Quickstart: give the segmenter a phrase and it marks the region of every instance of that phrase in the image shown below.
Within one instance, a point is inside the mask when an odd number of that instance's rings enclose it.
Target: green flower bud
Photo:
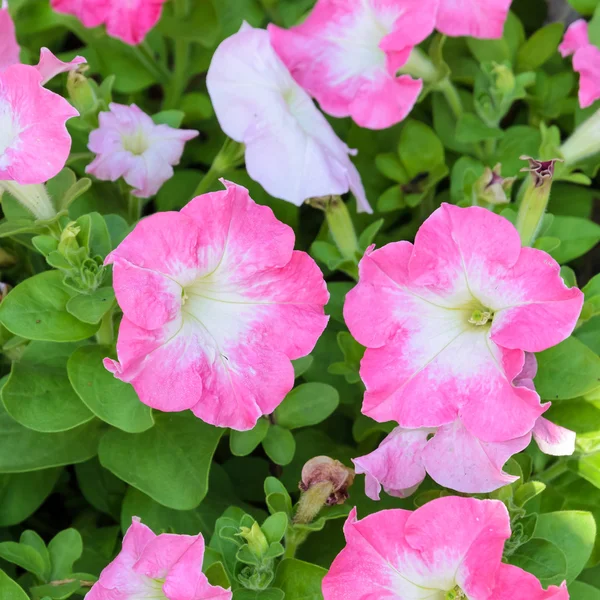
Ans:
[[[250,549],[255,556],[262,557],[267,551],[269,547],[269,543],[257,522],[254,522],[251,528],[241,526],[239,535],[246,540]]]

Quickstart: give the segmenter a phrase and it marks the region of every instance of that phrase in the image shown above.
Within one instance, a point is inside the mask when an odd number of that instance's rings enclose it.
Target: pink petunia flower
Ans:
[[[449,36],[466,36],[487,39],[502,38],[504,27],[512,0],[464,0],[439,0],[439,7],[436,22],[436,29]]]
[[[215,52],[207,76],[207,86],[221,128],[231,138],[246,145],[246,167],[250,177],[261,184],[270,195],[300,205],[310,197],[343,194],[351,190],[356,197],[359,211],[371,212],[358,172],[348,156],[352,152],[338,137],[307,94],[295,81],[272,47],[267,31],[253,28],[245,23],[239,32],[224,40]]]
[[[362,600],[367,598],[380,600],[466,598],[476,600],[569,600],[566,583],[544,590],[538,580],[531,574],[517,567],[502,563],[503,544],[511,536],[510,517],[503,503],[496,500],[479,500],[472,498],[444,497],[432,501],[414,511],[400,510],[384,510],[358,521],[356,509],[352,510],[344,526],[346,546],[336,558],[322,584],[324,600]]]
[[[113,561],[103,570],[98,581],[92,587],[86,596],[90,600],[126,600],[133,598],[140,600],[230,600],[233,592],[210,584],[202,571],[205,544],[201,533],[196,536],[169,534],[156,535],[135,516],[132,522],[124,537],[121,551]]]
[[[484,442],[506,442],[530,433],[538,419],[549,405],[541,406],[538,394],[524,382],[514,381],[525,366],[525,353],[544,350],[566,339],[573,331],[583,303],[581,290],[566,287],[559,273],[560,267],[546,252],[522,247],[515,227],[506,219],[480,207],[462,208],[444,204],[422,224],[413,244],[405,241],[389,244],[378,250],[368,249],[359,266],[359,283],[346,297],[344,316],[351,333],[367,349],[359,369],[366,388],[362,412],[380,422],[395,421],[404,429],[441,427],[455,422],[457,418],[472,435]]]
[[[563,57],[573,55],[573,69],[580,74],[579,103],[582,108],[588,107],[600,98],[600,49],[589,42],[588,23],[582,19],[570,24],[558,49]]]
[[[107,35],[121,40],[130,45],[138,45],[143,41],[148,33],[160,20],[163,4],[168,0],[51,0],[52,8],[58,12],[75,15],[87,28],[97,27],[105,23]]]
[[[413,494],[428,473],[440,485],[464,493],[488,493],[519,479],[506,473],[501,469],[510,457],[526,448],[533,437],[541,450],[547,454],[557,456],[572,455],[575,449],[576,433],[554,424],[539,416],[531,432],[515,439],[502,442],[486,442],[479,439],[467,430],[459,419],[449,424],[436,428],[404,429],[398,426],[385,438],[376,450],[365,456],[353,459],[357,474],[365,473],[365,492],[372,500],[379,500],[381,488],[389,495],[403,498]],[[533,380],[537,371],[537,362],[533,354],[526,353],[524,369],[513,383],[535,391]]]
[[[343,3],[336,0],[319,0],[304,23],[287,30],[272,25],[268,27],[273,46],[298,83],[317,100],[325,112],[336,117],[351,116],[359,126],[374,129],[387,128],[404,119],[412,109],[422,89],[422,81],[413,79],[408,75],[396,76],[398,69],[406,63],[413,48],[429,36],[433,31],[438,0],[349,0]]]
[[[0,75],[0,180],[12,180],[22,184],[34,184],[43,183],[55,176],[64,166],[69,155],[71,144],[71,140],[65,125],[67,120],[78,115],[78,111],[62,97],[42,87],[42,74],[34,67],[18,64],[7,67]]]
[[[117,300],[124,313],[117,345],[118,362],[106,358],[105,366],[120,379],[131,383],[144,404],[168,412],[190,409],[201,419],[214,425],[242,430],[251,429],[261,415],[271,413],[293,387],[294,377],[291,361],[310,353],[327,323],[323,308],[329,297],[322,273],[308,254],[294,250],[294,231],[276,219],[270,208],[256,204],[243,187],[225,181],[226,190],[196,197],[179,212],[157,213],[141,221],[134,230],[107,258],[107,264],[114,264],[113,278]]]
[[[179,164],[186,142],[200,134],[196,131],[176,129],[164,124],[156,125],[152,119],[134,104],[130,106],[113,103],[109,105],[110,112],[100,112],[99,117],[100,127],[90,133],[88,148],[98,156],[87,166],[86,171],[101,180],[115,181],[122,177],[134,188],[133,195],[143,198],[148,198],[156,194],[164,182],[171,178],[174,172],[172,166]]]
[[[20,64],[20,48],[17,41],[14,23],[8,11],[8,5],[6,0],[2,0],[0,7],[0,73],[10,66],[16,64]],[[85,58],[78,56],[70,62],[66,63],[60,60],[47,48],[42,48],[40,54],[40,60],[36,67],[42,76],[42,85],[44,85],[55,76],[61,73],[77,69],[79,65],[86,62]]]

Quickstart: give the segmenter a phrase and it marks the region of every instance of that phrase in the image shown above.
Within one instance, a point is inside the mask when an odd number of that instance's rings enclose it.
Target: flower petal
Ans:
[[[559,46],[559,51],[564,58],[574,53],[578,50],[589,45],[588,24],[585,19],[579,19],[570,25],[567,29],[561,44]]]
[[[569,595],[565,581],[559,587],[551,586],[546,590],[543,589],[537,578],[533,575],[517,567],[507,564],[501,564],[496,573],[496,580],[493,595],[494,600],[569,600]]]
[[[533,436],[540,450],[546,454],[557,456],[568,456],[573,454],[575,450],[576,433],[563,427],[556,425],[541,416],[537,421],[533,430]]]
[[[42,80],[41,84],[44,85],[53,78],[59,74],[66,72],[75,70],[82,64],[87,62],[86,59],[80,56],[75,57],[72,61],[66,63],[57,58],[49,49],[44,47],[40,52],[40,59],[38,64],[36,67],[42,76]]]
[[[20,49],[16,37],[15,26],[6,5],[3,2],[0,11],[0,72],[4,71],[7,67],[20,62]]]
[[[484,4],[479,0],[440,0],[436,24],[436,28],[445,35],[458,37],[465,36],[488,39],[502,38],[504,26],[512,0],[487,0]]]
[[[600,49],[592,45],[589,45],[585,47],[577,50],[573,58],[573,67],[580,75],[579,102],[581,107],[585,108],[593,104],[596,100],[600,98]]]

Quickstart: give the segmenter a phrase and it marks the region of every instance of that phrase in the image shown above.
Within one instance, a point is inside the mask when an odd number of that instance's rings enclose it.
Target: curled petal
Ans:
[[[53,78],[59,74],[66,72],[75,70],[82,64],[87,62],[86,59],[80,56],[75,57],[72,61],[66,63],[57,58],[48,48],[42,48],[40,52],[40,59],[38,64],[36,67],[42,76],[42,80],[41,84],[44,85]]]
[[[575,450],[576,433],[563,427],[556,425],[541,416],[537,421],[533,431],[533,436],[540,449],[546,454],[557,456],[568,456],[573,454]]]

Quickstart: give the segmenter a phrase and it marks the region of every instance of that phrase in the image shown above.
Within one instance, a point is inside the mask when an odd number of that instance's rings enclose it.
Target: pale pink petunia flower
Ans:
[[[92,587],[85,597],[90,600],[156,600],[232,600],[232,591],[211,585],[202,570],[205,547],[204,539],[201,534],[194,536],[163,533],[157,536],[135,516],[124,537],[120,553],[101,573],[99,579]]]
[[[109,105],[110,112],[99,113],[99,128],[90,133],[88,149],[96,154],[96,158],[87,166],[86,171],[101,180],[117,181],[121,177],[134,188],[133,195],[143,198],[148,198],[156,194],[165,181],[173,176],[173,165],[179,164],[186,142],[200,134],[196,131],[176,129],[164,124],[157,125],[151,118],[134,104],[129,106],[113,103]]]
[[[558,50],[564,58],[573,54],[573,69],[580,74],[579,97],[580,107],[585,108],[591,105],[600,98],[600,49],[590,43],[588,31],[588,24],[585,20],[580,19],[569,26]]]
[[[436,22],[436,29],[446,35],[455,37],[464,36],[487,39],[494,39],[501,38],[512,0],[439,0],[439,5]]]
[[[226,190],[202,195],[194,199],[179,212],[162,212],[143,219],[134,230],[107,258],[106,263],[114,265],[113,278],[116,297],[124,314],[117,344],[118,362],[107,359],[104,364],[117,377],[132,384],[143,403],[169,413],[190,409],[202,420],[214,425],[242,430],[251,429],[261,415],[271,413],[293,387],[294,375],[291,361],[310,353],[328,322],[323,309],[329,296],[321,271],[306,252],[294,251],[294,231],[276,219],[270,208],[256,204],[243,187],[225,181]]]
[[[344,3],[337,0],[318,0],[316,6],[304,22],[288,30],[270,24],[269,31],[273,46],[298,83],[317,100],[325,112],[336,117],[350,116],[359,126],[374,129],[387,128],[404,119],[412,109],[422,89],[422,82],[407,75],[396,76],[398,69],[406,63],[414,47],[428,37],[433,31],[438,0],[348,0]]]
[[[351,190],[356,197],[359,211],[372,212],[365,195],[358,171],[349,158],[351,151],[337,136],[325,118],[316,107],[310,97],[295,81],[272,47],[267,30],[255,29],[245,23],[239,32],[224,40],[215,52],[207,76],[207,87],[221,128],[230,138],[245,144],[246,167],[250,177],[262,185],[270,195],[300,205],[310,197],[343,194]]]
[[[13,180],[20,184],[33,184],[44,183],[53,177],[64,167],[71,148],[71,140],[65,125],[67,120],[78,115],[78,111],[62,97],[42,87],[42,76],[36,68],[31,66],[18,64],[7,67],[0,75],[0,180]]]
[[[17,42],[14,23],[8,11],[8,7],[6,0],[2,0],[0,8],[0,73],[10,66],[16,64],[20,64],[20,48]],[[47,48],[42,48],[40,54],[40,59],[36,68],[42,76],[42,85],[44,85],[55,76],[61,73],[77,69],[81,64],[86,62],[85,58],[78,56],[70,62],[66,63],[60,60]]]
[[[465,598],[476,600],[569,600],[566,583],[544,589],[533,575],[517,567],[502,563],[503,546],[511,534],[509,513],[502,502],[450,496],[436,499],[413,511],[397,509],[378,512],[358,521],[356,507],[352,510],[344,526],[346,546],[335,559],[322,584],[324,600],[359,600],[372,599],[383,600]]]
[[[161,17],[163,5],[167,0],[51,0],[52,8],[58,12],[75,15],[87,28],[97,27],[105,23],[107,35],[118,39],[130,45],[138,45],[143,41],[150,30],[157,24]]]
[[[517,230],[508,220],[480,207],[461,208],[443,203],[422,225],[413,244],[405,241],[389,244],[378,250],[368,249],[359,266],[359,283],[346,297],[344,316],[351,333],[367,349],[361,364],[360,374],[366,386],[362,412],[380,422],[395,421],[404,429],[439,427],[460,421],[469,432],[483,442],[506,442],[530,433],[539,417],[550,405],[541,405],[538,394],[523,381],[514,381],[523,370],[526,352],[538,352],[561,342],[573,331],[583,303],[581,290],[566,287],[559,273],[560,267],[547,253],[533,248],[522,248]]]

